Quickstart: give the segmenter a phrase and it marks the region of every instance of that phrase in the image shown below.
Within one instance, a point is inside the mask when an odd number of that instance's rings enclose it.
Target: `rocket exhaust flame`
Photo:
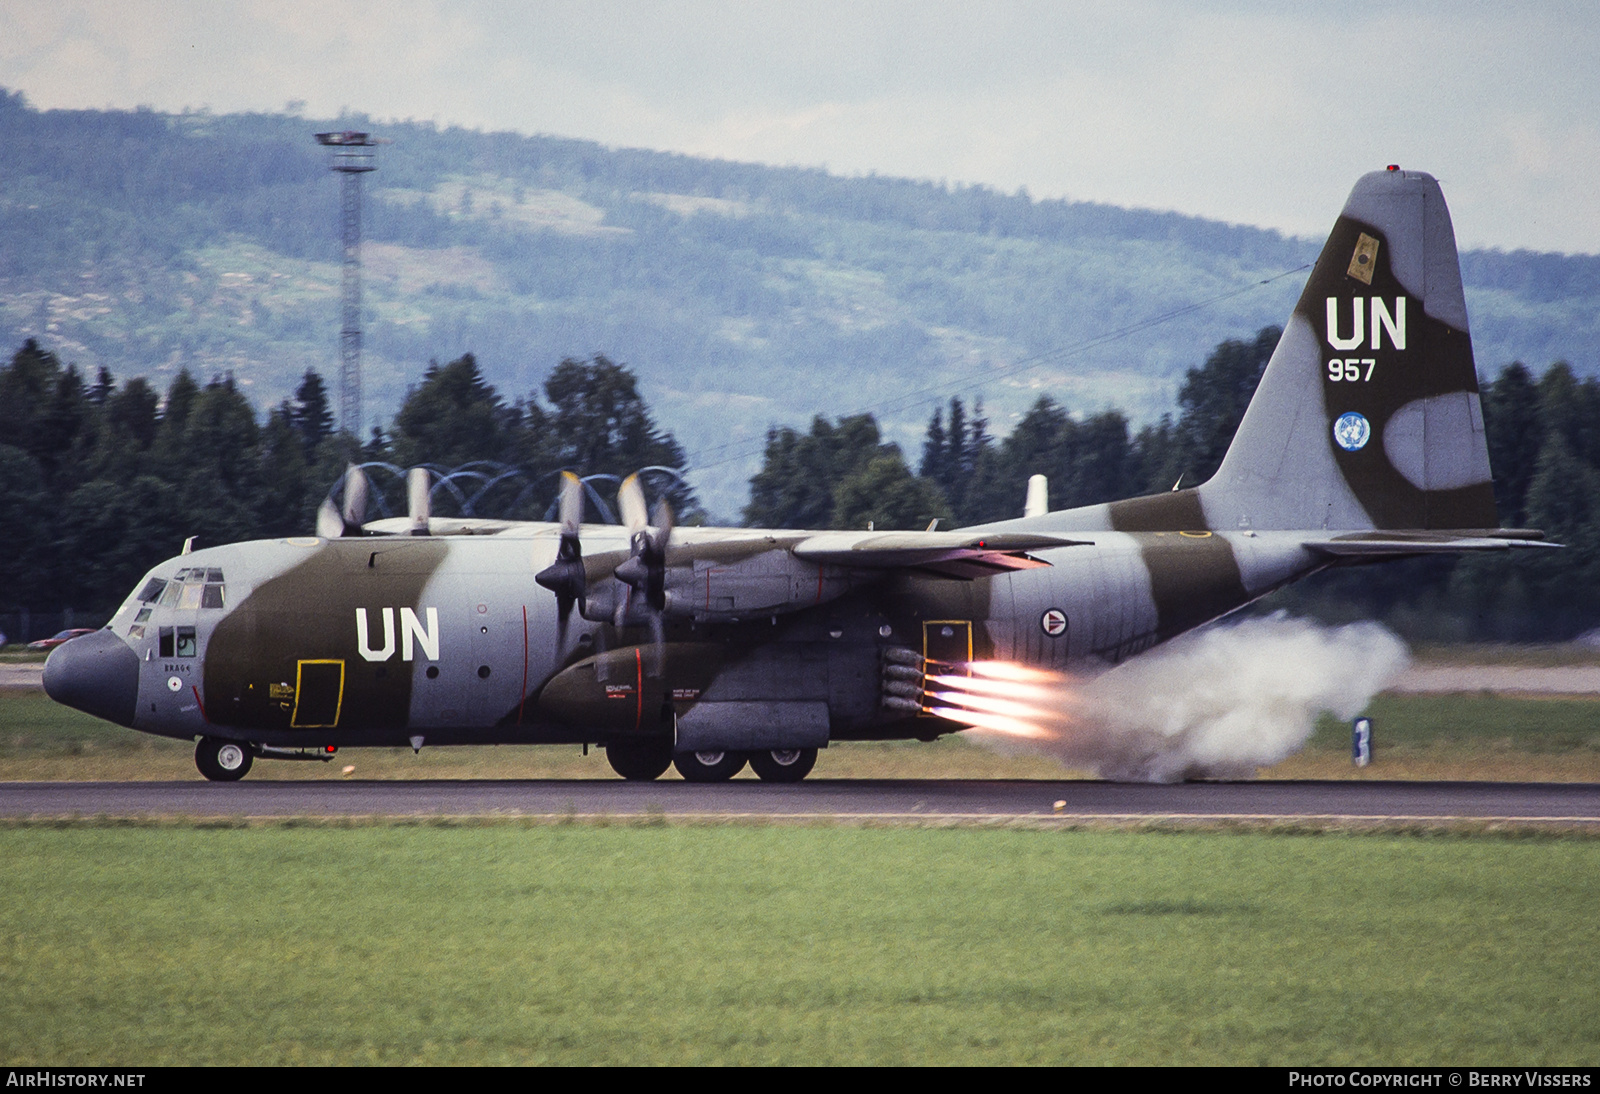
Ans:
[[[1013,716],[1020,718],[1036,717],[1046,712],[1030,703],[1004,699],[999,699],[988,696],[947,692],[938,692],[931,695],[933,701],[953,707]]]
[[[926,677],[928,683],[970,694],[1000,696],[1022,699],[1047,700],[1059,694],[1066,678],[1058,680],[1055,687],[1019,684],[998,680],[986,680],[966,677],[938,675]]]
[[[968,667],[974,677],[988,678],[993,680],[1043,684],[1044,685],[1058,685],[1064,681],[1070,682],[1072,678],[1065,674],[1030,667],[1009,662],[973,662]]]
[[[1349,720],[1405,668],[1410,658],[1401,640],[1374,622],[1331,627],[1279,614],[1195,632],[1087,679],[1004,662],[977,662],[969,666],[972,676],[928,676],[930,712],[973,727],[975,739],[1004,748],[1007,742],[1049,754],[1067,766],[1123,781],[1175,782],[1188,778],[1246,778],[1300,750],[1323,710]]]
[[[1050,731],[1039,726],[999,714],[935,706],[929,710],[933,714],[966,724],[976,729],[988,730],[1022,738],[1046,740],[1051,737]]]

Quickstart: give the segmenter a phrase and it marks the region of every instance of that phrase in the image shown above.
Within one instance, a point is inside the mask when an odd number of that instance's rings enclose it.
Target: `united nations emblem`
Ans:
[[[1336,442],[1344,450],[1353,452],[1362,449],[1371,437],[1371,427],[1369,421],[1362,414],[1355,412],[1347,412],[1339,417],[1333,425],[1333,435]]]

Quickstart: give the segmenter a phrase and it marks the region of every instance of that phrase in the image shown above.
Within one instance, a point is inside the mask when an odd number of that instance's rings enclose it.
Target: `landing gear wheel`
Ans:
[[[197,744],[195,758],[197,768],[206,779],[212,781],[238,781],[249,771],[253,762],[253,755],[248,745],[242,742],[222,738],[204,737]]]
[[[671,747],[665,742],[617,741],[605,745],[608,762],[617,774],[630,781],[652,781],[664,773],[672,761]]]
[[[762,781],[781,783],[793,783],[804,779],[812,770],[816,762],[818,751],[814,748],[802,749],[774,750],[751,753],[749,759],[750,767]]]
[[[700,751],[675,753],[672,763],[686,781],[704,783],[719,782],[729,780],[745,766],[747,758],[746,753],[733,751]]]

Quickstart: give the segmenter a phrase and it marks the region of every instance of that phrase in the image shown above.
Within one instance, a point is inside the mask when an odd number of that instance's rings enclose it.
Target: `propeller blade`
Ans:
[[[614,570],[614,576],[629,588],[629,593],[617,603],[613,624],[621,627],[637,594],[641,594],[652,635],[651,675],[659,676],[664,662],[664,628],[666,556],[675,518],[670,504],[663,498],[655,508],[652,527],[639,477],[635,473],[624,480],[618,492],[619,507],[630,536],[631,556]]]
[[[572,472],[564,471],[560,502],[560,519],[562,535],[576,537],[579,533],[584,507],[584,486],[580,478]]]
[[[357,466],[348,464],[344,479],[343,506],[335,506],[331,496],[325,499],[318,509],[316,527],[317,534],[324,538],[335,538],[362,535],[369,494],[369,482],[365,473]]]
[[[408,509],[410,520],[410,534],[414,536],[430,535],[431,497],[429,472],[425,468],[415,467],[407,472],[407,487]]]
[[[638,474],[634,473],[626,477],[619,487],[618,496],[619,509],[623,523],[632,537],[648,527],[648,510]]]
[[[352,464],[347,466],[345,478],[345,494],[342,514],[348,529],[359,530],[365,521],[370,489],[368,477],[362,469]]]
[[[316,520],[316,534],[320,537],[327,539],[338,538],[344,534],[345,526],[343,518],[331,498],[325,498],[318,509]]]
[[[664,497],[658,503],[652,516],[652,523],[657,530],[658,549],[664,552],[675,522],[675,515],[669,501]]]
[[[662,616],[659,611],[651,615],[652,647],[651,666],[647,674],[658,678],[662,676],[664,663],[664,624]]]
[[[582,557],[580,531],[583,512],[583,485],[576,475],[563,471],[563,483],[560,501],[561,531],[556,558],[552,564],[535,576],[535,582],[556,594],[558,609],[558,649],[564,651],[566,647],[568,621],[575,604],[581,609],[586,601],[586,572]]]

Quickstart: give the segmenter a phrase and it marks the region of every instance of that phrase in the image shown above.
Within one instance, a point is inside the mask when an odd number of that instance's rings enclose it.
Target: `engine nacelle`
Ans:
[[[665,573],[665,614],[666,618],[729,622],[767,615],[786,614],[815,606],[837,598],[862,581],[862,575],[840,566],[810,563],[796,558],[790,551],[775,549],[726,561],[697,559],[692,566],[668,566]],[[613,622],[619,600],[624,601],[623,624],[641,625],[649,620],[640,595],[618,579],[610,579],[591,588],[582,613],[585,618],[601,622]]]

